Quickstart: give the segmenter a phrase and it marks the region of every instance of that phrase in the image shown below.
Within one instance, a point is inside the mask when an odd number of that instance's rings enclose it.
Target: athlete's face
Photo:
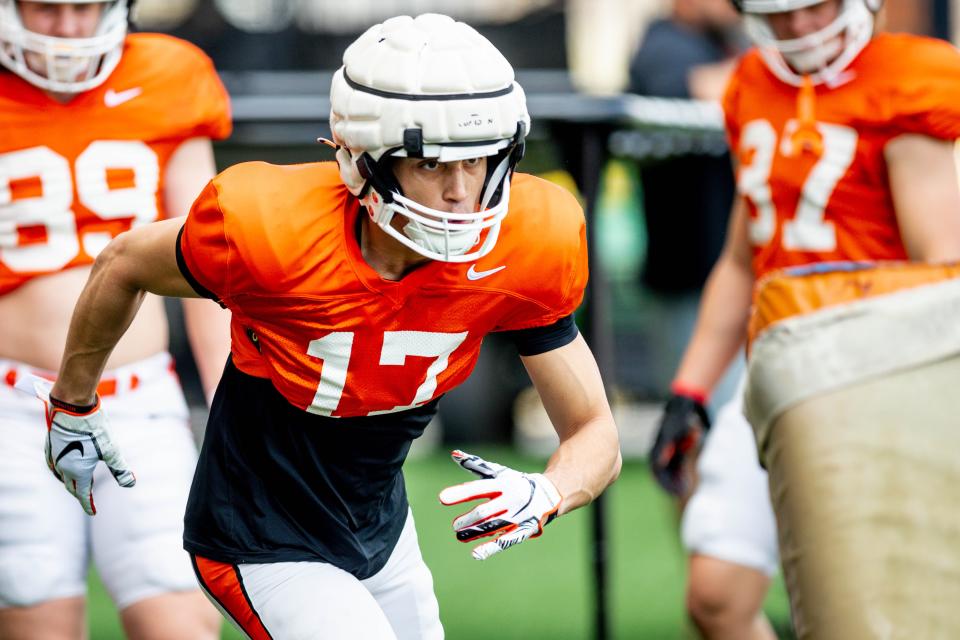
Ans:
[[[93,36],[97,29],[105,4],[101,2],[77,3],[49,3],[23,0],[18,3],[21,22],[27,30],[46,36],[69,38],[85,38]]]
[[[405,196],[424,206],[440,211],[452,213],[472,213],[478,210],[481,194],[486,173],[487,160],[485,156],[466,160],[447,162],[440,162],[430,159],[399,158],[394,165],[394,173],[402,189]]]
[[[838,17],[841,7],[842,0],[827,0],[805,8],[775,13],[767,14],[768,22],[776,38],[780,40],[791,40],[804,37],[827,27]]]
[[[49,3],[29,1],[24,0],[18,3],[21,22],[27,30],[41,35],[62,38],[88,38],[95,35],[105,6],[105,2],[75,3]],[[67,74],[79,80],[87,73],[84,66],[68,58],[54,58],[53,65],[61,65],[67,70]],[[27,52],[25,56],[26,63],[33,72],[47,76],[46,57],[36,52]]]

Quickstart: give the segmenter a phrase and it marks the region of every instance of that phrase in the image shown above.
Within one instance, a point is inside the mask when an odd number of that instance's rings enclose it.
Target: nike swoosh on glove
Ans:
[[[545,475],[524,473],[455,449],[451,454],[453,461],[483,479],[448,487],[439,494],[440,503],[448,506],[481,499],[488,500],[470,511],[459,516],[452,522],[458,541],[467,542],[480,538],[500,534],[495,540],[476,546],[472,552],[474,559],[483,560],[523,541],[540,536],[544,526],[556,518],[562,498],[553,484]]]
[[[137,482],[134,474],[128,467],[122,455],[112,442],[106,417],[101,410],[99,395],[93,409],[86,413],[80,414],[56,407],[50,401],[51,382],[37,376],[31,375],[17,380],[15,388],[37,397],[44,403],[47,428],[47,437],[45,443],[45,453],[48,466],[54,475],[79,502],[87,515],[96,515],[96,509],[93,498],[93,474],[98,461],[103,460],[120,487],[132,487]]]

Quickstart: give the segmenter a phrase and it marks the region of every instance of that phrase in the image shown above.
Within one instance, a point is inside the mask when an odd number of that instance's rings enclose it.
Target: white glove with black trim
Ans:
[[[110,437],[107,420],[101,409],[99,395],[93,408],[85,413],[78,413],[53,404],[50,398],[51,382],[31,374],[17,381],[16,388],[43,400],[48,431],[45,443],[46,463],[54,475],[79,502],[88,515],[96,515],[96,509],[93,499],[93,474],[99,460],[103,460],[121,487],[133,487],[136,482],[133,472],[129,470],[123,457],[113,444]]]
[[[448,487],[439,494],[440,503],[448,506],[481,499],[488,500],[455,519],[452,524],[458,540],[465,542],[492,535],[503,534],[494,540],[477,546],[472,553],[474,559],[483,560],[525,540],[541,536],[544,526],[556,518],[562,498],[553,483],[543,475],[524,473],[455,449],[451,454],[452,459],[465,469],[481,477],[482,479]]]

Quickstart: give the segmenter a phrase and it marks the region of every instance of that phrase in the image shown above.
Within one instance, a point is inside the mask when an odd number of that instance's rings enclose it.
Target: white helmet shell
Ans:
[[[769,14],[803,9],[820,3],[825,0],[739,0],[737,4],[744,14],[744,23],[747,34],[758,47],[769,69],[783,81],[796,86],[801,85],[804,75],[808,75],[815,84],[837,85],[844,81],[844,71],[863,49],[873,36],[875,13],[881,8],[882,0],[840,0],[841,5],[835,20],[821,30],[803,37],[786,40],[777,38],[770,26],[768,19]]]
[[[376,223],[390,235],[419,254],[442,261],[463,262],[474,260],[491,251],[507,209],[510,175],[523,150],[523,140],[530,127],[524,92],[515,80],[512,66],[490,42],[471,27],[443,15],[427,14],[414,18],[402,15],[370,28],[347,49],[332,82],[330,125],[334,140],[340,147],[337,156],[342,178],[351,192],[359,197]],[[430,209],[405,197],[388,167],[390,157],[423,157],[445,162],[488,156],[488,173],[478,213],[456,214]],[[389,224],[396,213],[410,219],[402,233]],[[489,230],[481,248],[472,251],[484,230]]]
[[[119,63],[128,24],[128,0],[103,0],[105,6],[95,34],[84,38],[67,38],[43,35],[26,29],[21,20],[16,0],[0,0],[0,63],[35,86],[54,93],[74,94],[86,91],[101,85]],[[35,0],[39,2],[55,4],[89,4],[90,0]]]

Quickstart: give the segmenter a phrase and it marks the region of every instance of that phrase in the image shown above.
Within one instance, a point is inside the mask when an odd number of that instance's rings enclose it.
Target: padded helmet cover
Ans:
[[[464,261],[478,257],[464,252],[475,244],[481,230],[493,227],[505,214],[510,175],[522,151],[523,139],[530,127],[524,92],[515,80],[512,66],[490,42],[471,27],[443,15],[427,14],[414,18],[400,15],[370,28],[345,50],[343,65],[332,78],[330,125],[334,140],[340,147],[337,157],[343,181],[354,195],[359,196],[379,225],[386,229],[393,214],[408,215],[418,203],[397,204],[403,197],[386,160],[395,157],[424,157],[444,162],[488,156],[488,173],[479,213],[465,218],[453,216],[458,226],[441,225],[432,230],[442,235],[442,248],[431,242],[424,254],[435,259]],[[420,207],[428,222],[444,214]],[[425,242],[415,242],[417,251]],[[495,217],[491,224],[481,224]]]

